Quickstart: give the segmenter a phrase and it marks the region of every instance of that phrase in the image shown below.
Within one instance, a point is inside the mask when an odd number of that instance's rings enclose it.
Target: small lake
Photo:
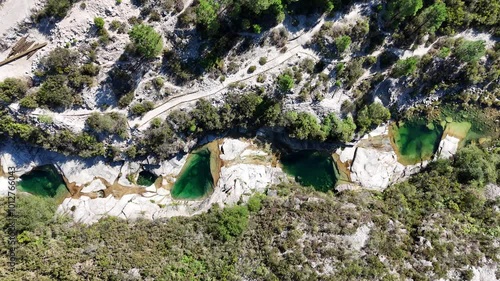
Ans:
[[[304,186],[311,186],[319,191],[326,192],[333,189],[339,177],[336,168],[335,163],[330,153],[311,150],[302,150],[304,151],[293,152],[288,154],[282,155],[280,161],[281,161],[284,172],[294,177],[298,183]]]
[[[145,170],[144,170],[139,173],[137,181],[137,184],[142,186],[146,186],[148,187],[154,184],[158,177],[158,176],[149,171]]]
[[[400,126],[393,125],[392,132],[394,144],[396,145],[399,161],[404,164],[415,164],[424,160],[427,160],[431,158],[437,150],[442,136],[443,131],[442,127],[438,124],[431,123],[427,124],[423,121],[413,121],[404,123]]]
[[[17,184],[17,188],[21,191],[27,192],[36,195],[45,197],[60,198],[64,197],[69,193],[62,177],[57,170],[53,165],[46,165],[37,167],[28,173],[25,174],[20,177],[20,180]]]
[[[211,152],[206,146],[191,153],[188,157],[180,173],[171,190],[172,197],[176,199],[197,199],[203,197],[213,189],[214,185],[214,180],[211,169]]]

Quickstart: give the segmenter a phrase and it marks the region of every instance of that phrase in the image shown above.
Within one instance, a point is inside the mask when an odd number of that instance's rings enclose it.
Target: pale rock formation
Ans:
[[[449,159],[457,152],[458,146],[460,139],[457,138],[449,135],[446,135],[446,137],[442,139],[439,145],[438,152],[437,150],[436,156],[441,159]]]
[[[102,181],[98,179],[94,179],[90,184],[85,186],[81,191],[83,193],[91,193],[106,189],[106,187],[102,182]]]
[[[343,236],[344,241],[345,241],[351,245],[352,249],[359,252],[364,247],[370,236],[369,235],[370,231],[373,226],[372,222],[369,223],[361,226],[357,229],[355,233],[351,235],[347,235]]]
[[[248,143],[235,139],[225,139],[221,149],[225,152],[220,154],[220,158],[225,161],[232,160],[233,160],[243,152],[249,145]]]
[[[359,183],[366,188],[381,191],[388,186],[396,173],[402,173],[405,169],[404,165],[398,162],[396,154],[393,152],[380,151],[373,148],[357,148],[355,157],[351,169],[351,180]]]

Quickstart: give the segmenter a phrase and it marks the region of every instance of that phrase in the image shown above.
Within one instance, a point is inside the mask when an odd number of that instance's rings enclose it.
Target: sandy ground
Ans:
[[[35,7],[36,0],[8,0],[2,5],[0,5],[0,36],[3,37],[8,30],[14,27],[23,20],[31,15],[31,9]]]

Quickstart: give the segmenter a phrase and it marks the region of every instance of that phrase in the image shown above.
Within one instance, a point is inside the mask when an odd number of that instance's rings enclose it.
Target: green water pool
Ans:
[[[430,159],[436,151],[442,136],[443,130],[439,124],[427,124],[422,121],[405,122],[402,126],[393,126],[393,132],[394,142],[397,147],[397,151],[401,162],[405,164],[415,164],[423,160]]]
[[[310,150],[299,151],[283,155],[280,159],[285,172],[295,178],[297,182],[304,186],[311,186],[317,190],[325,192],[333,189],[339,177],[339,176],[333,159],[329,153]]]
[[[197,199],[204,196],[213,189],[214,181],[210,167],[211,157],[209,148],[202,148],[189,155],[187,160],[181,171],[180,175],[177,179],[171,191],[172,197],[176,199]]]
[[[53,165],[46,165],[37,167],[28,173],[21,176],[20,180],[17,184],[17,188],[21,191],[27,192],[36,195],[45,197],[60,198],[67,195],[68,191],[66,186],[62,177],[58,172]]]
[[[137,184],[143,186],[150,186],[155,183],[155,182],[158,177],[158,176],[146,170],[144,170],[139,173],[137,181]]]

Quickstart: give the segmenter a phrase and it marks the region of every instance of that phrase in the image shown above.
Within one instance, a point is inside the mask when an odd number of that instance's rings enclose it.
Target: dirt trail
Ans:
[[[146,129],[150,121],[155,118],[182,104],[195,101],[199,99],[208,97],[219,93],[227,88],[231,84],[245,81],[258,76],[258,75],[279,67],[292,58],[300,54],[309,56],[314,58],[319,59],[315,53],[309,49],[304,49],[302,46],[308,42],[312,37],[321,27],[324,22],[324,18],[321,18],[313,28],[291,41],[286,46],[288,51],[282,54],[276,49],[277,54],[275,58],[270,59],[266,64],[264,69],[250,74],[246,73],[246,70],[243,68],[237,73],[227,78],[222,85],[215,87],[202,89],[188,94],[182,94],[176,97],[174,97],[145,114],[143,117],[129,121],[129,127],[136,127],[142,130]]]

